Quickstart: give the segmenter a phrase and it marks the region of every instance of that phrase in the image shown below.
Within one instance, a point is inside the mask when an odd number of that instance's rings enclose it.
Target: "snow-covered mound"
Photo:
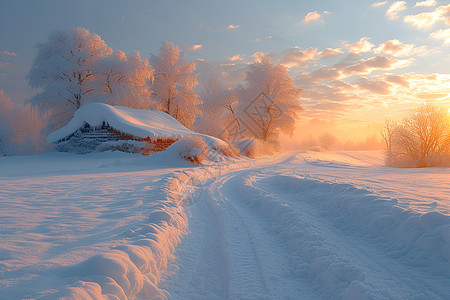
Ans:
[[[225,144],[224,142],[216,138],[209,136],[196,133],[188,129],[171,116],[161,111],[147,110],[138,110],[120,106],[113,106],[101,103],[91,103],[83,106],[75,112],[73,119],[67,125],[52,133],[47,138],[47,142],[54,143],[66,139],[85,126],[86,123],[93,127],[101,127],[103,123],[106,123],[112,128],[116,130],[133,136],[137,138],[143,139],[148,137],[153,140],[161,138],[166,139],[176,140],[186,136],[202,136],[209,145]]]

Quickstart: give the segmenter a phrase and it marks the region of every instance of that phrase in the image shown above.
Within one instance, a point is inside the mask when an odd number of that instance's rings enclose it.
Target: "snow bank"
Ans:
[[[176,142],[170,146],[164,151],[168,152],[173,153],[177,156],[192,163],[201,164],[207,156],[208,146],[203,138],[197,136],[193,137],[187,136],[189,137],[184,137]]]
[[[175,248],[180,241],[181,236],[187,232],[187,218],[181,205],[185,186],[178,178],[168,177],[163,199],[155,202],[146,222],[132,229],[129,229],[124,233],[128,239],[128,243],[116,247],[108,252],[96,255],[78,264],[63,268],[59,271],[61,276],[81,279],[72,284],[60,289],[55,293],[49,295],[49,299],[61,298],[74,299],[130,299],[144,299],[167,298],[167,293],[158,287],[162,276],[172,259]],[[174,180],[181,184],[173,185]],[[174,191],[174,186],[178,188]]]
[[[110,251],[96,255],[76,265],[65,267],[58,271],[61,277],[80,278],[72,284],[55,290],[48,295],[48,299],[62,298],[67,299],[159,299],[168,297],[167,292],[158,287],[165,271],[173,259],[175,248],[180,241],[181,236],[186,233],[188,224],[186,215],[183,208],[191,192],[195,189],[193,179],[196,183],[204,176],[209,176],[199,169],[194,169],[186,172],[176,172],[166,178],[166,183],[162,190],[161,199],[152,204],[152,208],[145,223],[128,230],[124,233],[127,238],[127,243],[116,247]]]
[[[254,209],[270,220],[278,234],[291,252],[297,276],[313,278],[313,282],[322,292],[322,297],[340,299],[407,298],[407,295],[393,294],[386,284],[376,285],[370,265],[378,259],[373,257],[362,264],[352,254],[335,250],[344,246],[335,246],[332,232],[327,233],[322,225],[317,228],[313,224],[322,224],[325,220],[331,228],[335,227],[349,236],[356,236],[371,244],[393,261],[400,262],[406,269],[411,267],[419,269],[427,276],[436,276],[446,281],[450,275],[450,217],[436,212],[421,214],[398,208],[395,199],[383,198],[348,184],[340,184],[325,182],[303,177],[280,175],[265,177],[247,177],[240,187],[242,195],[252,195],[243,199]],[[286,197],[293,198],[290,202]]]
[[[98,127],[102,126],[103,122],[108,123],[112,128],[139,138],[144,138],[148,137],[153,140],[158,138],[173,139],[179,139],[185,136],[202,136],[209,145],[224,144],[224,142],[216,138],[209,136],[200,134],[193,132],[184,126],[171,116],[161,111],[147,110],[139,110],[118,106],[113,106],[102,103],[91,103],[83,106],[75,112],[73,119],[64,127],[48,135],[47,141],[51,143],[55,143],[70,136],[85,126],[85,122],[92,127]]]
[[[47,294],[42,299],[153,299],[166,299],[170,296],[161,286],[161,282],[168,268],[173,262],[175,249],[183,235],[187,233],[188,227],[188,221],[183,207],[192,204],[202,191],[201,184],[211,178],[217,176],[228,170],[250,166],[251,162],[235,164],[224,161],[222,163],[194,168],[189,168],[171,173],[164,179],[165,183],[161,189],[160,199],[149,204],[151,208],[146,222],[129,229],[123,234],[126,238],[123,244],[115,247],[108,251],[93,256],[77,264],[59,268],[55,271],[60,278],[65,278],[73,283],[60,287],[55,286],[52,290],[42,291],[41,294]],[[174,158],[173,153],[164,151],[154,156],[165,160]],[[140,159],[142,163],[148,159]]]

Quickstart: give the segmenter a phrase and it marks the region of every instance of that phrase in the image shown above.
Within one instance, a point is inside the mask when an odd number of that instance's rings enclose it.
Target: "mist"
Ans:
[[[305,150],[371,150],[385,150],[385,144],[381,134],[382,125],[378,123],[358,123],[314,118],[312,119],[304,119],[297,122],[294,134],[291,136],[284,134],[280,136],[280,140],[281,146],[284,151]]]

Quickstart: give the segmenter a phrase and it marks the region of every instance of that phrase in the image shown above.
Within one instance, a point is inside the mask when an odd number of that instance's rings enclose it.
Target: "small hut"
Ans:
[[[55,148],[59,151],[81,153],[98,152],[110,150],[117,150],[126,152],[147,154],[162,151],[184,136],[190,136],[199,135],[205,138],[208,142],[217,143],[216,139],[205,135],[201,135],[193,132],[184,126],[171,116],[163,112],[151,110],[139,110],[118,106],[113,106],[101,103],[92,103],[83,106],[75,112],[73,119],[65,126],[50,134],[47,138],[48,142],[55,144]]]

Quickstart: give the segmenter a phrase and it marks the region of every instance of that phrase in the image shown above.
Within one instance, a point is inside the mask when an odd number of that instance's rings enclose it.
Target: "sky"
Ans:
[[[386,118],[398,119],[408,111],[425,102],[441,103],[450,107],[450,5],[448,0],[404,1],[332,0],[312,1],[267,1],[263,0],[217,1],[206,0],[180,1],[171,0],[163,1],[148,0],[120,1],[0,0],[0,88],[16,102],[24,101],[38,92],[29,87],[26,78],[37,52],[37,44],[46,42],[50,33],[55,30],[83,27],[94,33],[99,34],[109,47],[129,53],[139,51],[144,59],[158,53],[163,41],[171,41],[184,50],[186,60],[196,61],[200,85],[212,78],[218,78],[228,85],[236,84],[245,79],[245,67],[263,55],[271,55],[272,61],[287,67],[296,86],[304,90],[301,99],[304,109],[303,122],[318,121],[329,125],[345,123],[361,126],[384,122]]]

